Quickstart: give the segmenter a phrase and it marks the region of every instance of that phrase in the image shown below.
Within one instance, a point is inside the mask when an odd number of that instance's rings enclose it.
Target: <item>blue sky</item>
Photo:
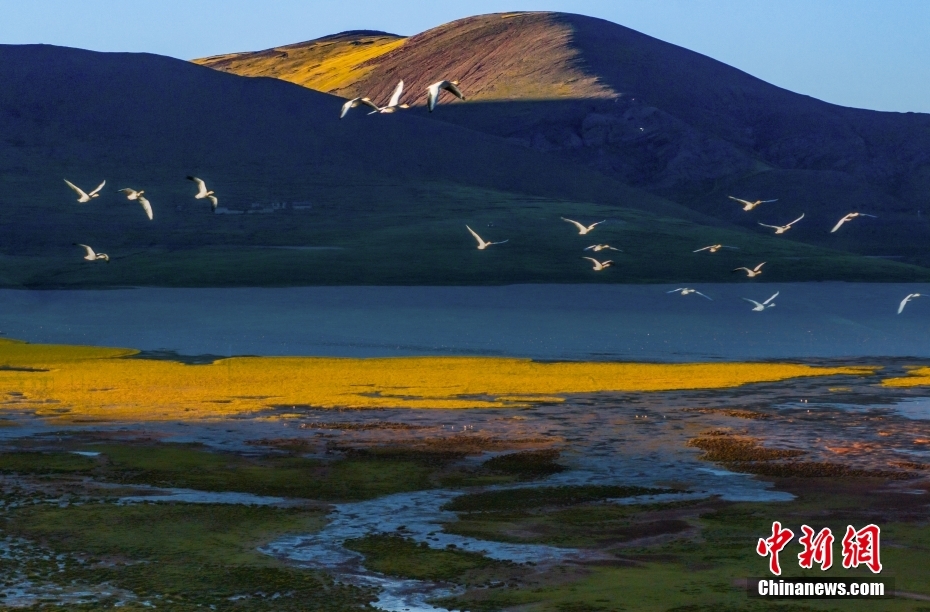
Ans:
[[[519,10],[553,10],[580,13],[603,18],[718,59],[781,87],[839,104],[880,110],[930,112],[930,1],[926,0],[597,0],[351,0],[338,2],[311,0],[0,0],[0,44],[48,43],[104,51],[145,51],[187,59],[232,51],[264,49],[350,29],[375,29],[410,35],[457,18],[480,13]]]

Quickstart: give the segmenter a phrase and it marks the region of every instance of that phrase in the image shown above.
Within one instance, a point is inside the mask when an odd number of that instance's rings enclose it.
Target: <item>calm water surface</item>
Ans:
[[[666,293],[672,285],[523,285],[499,287],[349,287],[182,289],[146,288],[98,291],[0,291],[0,330],[8,336],[35,342],[77,343],[173,351],[188,355],[316,355],[361,357],[416,355],[499,355],[543,359],[684,361],[869,356],[930,357],[930,298],[913,300],[901,315],[895,315],[899,301],[910,292],[930,295],[930,284],[791,283],[777,284],[745,283],[696,285],[714,300]],[[778,290],[777,307],[758,313],[742,297],[763,301]]]

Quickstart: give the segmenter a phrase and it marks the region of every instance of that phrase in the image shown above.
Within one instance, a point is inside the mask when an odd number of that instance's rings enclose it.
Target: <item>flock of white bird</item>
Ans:
[[[129,188],[124,188],[117,191],[126,195],[128,200],[138,202],[149,221],[154,219],[153,209],[150,201],[143,195],[146,191]],[[77,203],[87,203],[99,197],[102,190],[106,184],[106,179],[91,192],[86,192],[66,179],[64,181],[78,196]],[[197,199],[209,199],[212,205],[212,210],[216,210],[218,203],[218,199],[212,190],[208,190],[204,181],[196,177],[188,176],[187,179],[194,182],[198,187],[198,191],[193,197]],[[108,254],[95,252],[91,246],[79,243],[73,245],[83,248],[85,252],[84,260],[91,261],[103,261],[109,263],[110,259]]]
[[[369,114],[389,114],[401,109],[408,109],[410,104],[400,104],[404,89],[404,82],[400,79],[385,106],[379,106],[368,97],[356,97],[345,102],[342,106],[339,118],[343,119],[351,109],[363,106],[370,108]],[[458,87],[459,81],[441,80],[426,88],[428,111],[433,112],[437,106],[441,92],[445,90],[464,101],[464,96]],[[144,191],[125,188],[119,190],[130,201],[138,202],[149,220],[153,220],[154,216],[151,204],[144,196]],[[209,190],[202,179],[192,176],[186,177],[198,187],[194,199],[209,199],[214,212],[219,204],[215,191]],[[78,195],[77,203],[87,203],[99,197],[106,180],[88,193],[66,179],[65,183]],[[742,211],[750,212],[763,204],[776,203],[778,199],[751,201],[729,196],[728,198],[742,205]],[[587,235],[607,220],[600,221],[586,225],[578,221],[562,217],[562,220],[576,226],[579,235]],[[803,212],[799,217],[784,225],[774,225],[757,222],[761,226],[774,229],[775,235],[783,235],[806,216]],[[761,303],[748,298],[741,298],[754,306],[751,311],[760,312],[775,306],[774,300],[781,292],[777,292]],[[109,256],[104,253],[96,253],[90,245],[74,243],[85,250],[84,260],[109,262]],[[858,212],[850,212],[842,217],[829,232],[834,234],[846,223],[860,216],[878,218],[874,215]],[[507,243],[510,239],[496,242],[485,240],[466,224],[467,229],[476,240],[478,250],[484,250],[491,246]],[[753,267],[737,267],[732,272],[745,272],[748,278],[754,278],[762,274],[765,261]],[[592,263],[593,271],[602,271],[614,264],[612,260],[601,261],[592,257],[581,257]],[[724,249],[738,250],[738,248],[721,244],[713,244],[695,250],[694,253],[707,252],[712,254]],[[712,300],[713,299],[693,288],[681,287],[667,292],[685,296],[693,294]],[[605,250],[621,251],[607,244],[592,244],[583,250],[598,252]],[[896,314],[901,314],[907,303],[922,295],[918,293],[910,293],[900,303]]]
[[[340,115],[340,119],[344,118],[351,109],[361,106],[366,106],[372,110],[367,114],[388,114],[400,109],[409,109],[409,104],[399,104],[404,88],[404,83],[401,79],[396,86],[387,104],[380,107],[368,97],[357,97],[349,100],[343,104]],[[461,100],[465,100],[464,96],[458,88],[459,81],[442,80],[432,84],[426,89],[428,111],[433,112],[438,103],[441,91],[448,91]]]
[[[753,305],[752,312],[761,312],[776,306],[774,300],[781,293],[777,292],[761,303],[749,298],[741,298],[745,301]],[[573,224],[578,230],[579,235],[587,235],[605,220],[586,225],[580,222],[562,217],[563,221]],[[749,201],[729,196],[727,197],[743,205],[742,211],[750,211],[762,204],[776,202],[778,199]],[[762,274],[762,269],[766,262],[762,262],[751,268],[747,267],[734,268],[733,272],[745,272],[748,278],[754,278]],[[851,212],[840,219],[829,233],[834,233],[845,223],[859,216],[877,218],[873,215],[856,212]],[[683,296],[694,294],[711,301],[709,296],[693,288],[679,287],[665,293],[671,294],[676,293]],[[771,225],[759,223],[759,225],[775,229],[776,236],[783,234],[805,217],[804,213],[800,217],[783,226]],[[716,244],[695,249],[693,253],[707,252],[712,254],[724,249],[738,250],[738,247]],[[478,249],[483,250],[492,245],[505,243],[509,241],[492,242],[484,241],[470,226],[465,226],[478,242]],[[602,271],[614,264],[613,260],[601,261],[591,257],[581,258],[591,261],[595,272]],[[593,244],[583,250],[598,252],[604,250],[622,251],[606,244]],[[899,315],[908,302],[922,295],[918,293],[912,293],[902,300],[897,311]]]
[[[342,106],[340,119],[344,118],[350,109],[363,105],[373,109],[369,114],[392,113],[399,109],[409,109],[409,104],[400,104],[400,99],[403,93],[404,84],[402,79],[395,88],[386,106],[379,106],[366,97],[360,97],[349,100]],[[463,100],[464,96],[458,88],[458,81],[443,80],[432,84],[426,89],[428,110],[433,112],[439,101],[440,93],[444,90]],[[128,200],[138,202],[149,220],[154,220],[154,215],[151,203],[144,195],[144,190],[137,190],[130,188],[125,188],[118,191],[125,194]],[[214,191],[208,189],[204,180],[193,176],[186,177],[199,187],[194,199],[208,199],[211,203],[214,213],[218,205],[218,198]],[[106,184],[105,180],[92,191],[87,192],[68,180],[63,180],[78,196],[77,203],[87,203],[99,197],[102,190]],[[90,261],[103,261],[109,263],[110,257],[105,253],[98,253],[89,245],[74,243],[84,249],[86,254],[83,259]],[[477,234],[469,228],[472,233],[479,241],[479,249],[484,249],[493,244],[501,244],[492,242],[484,243]]]

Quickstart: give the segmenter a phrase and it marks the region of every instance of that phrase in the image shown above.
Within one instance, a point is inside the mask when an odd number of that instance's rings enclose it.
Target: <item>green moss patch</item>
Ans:
[[[515,510],[553,506],[563,506],[610,499],[682,492],[674,489],[663,489],[639,487],[583,485],[585,486],[560,486],[511,489],[468,494],[457,497],[444,506],[444,509],[459,512],[469,512]]]
[[[511,564],[490,559],[480,554],[449,549],[443,550],[432,549],[425,544],[395,535],[371,535],[363,538],[347,541],[345,547],[365,555],[365,566],[369,569],[393,576],[415,579],[468,582],[467,575],[471,574],[474,580],[474,570],[506,570]]]
[[[18,452],[0,453],[0,471],[9,473],[38,474],[70,473],[89,476],[98,480],[128,484],[186,488],[207,491],[232,491],[259,495],[332,501],[350,501],[368,499],[392,493],[432,488],[430,477],[434,469],[422,462],[399,456],[367,456],[328,461],[292,456],[251,457],[208,450],[203,446],[187,444],[104,444],[81,448],[101,453],[98,457],[86,457],[69,452]]]
[[[185,611],[213,607],[218,610],[335,610],[357,609],[373,599],[371,591],[335,584],[324,574],[286,566],[255,548],[289,532],[315,532],[326,522],[322,512],[314,510],[222,505],[152,504],[124,505],[97,503],[64,507],[39,505],[20,508],[7,515],[2,531],[42,544],[57,554],[72,554],[82,559],[82,563],[67,563],[38,577],[60,584],[112,584],[112,588],[130,591],[140,598],[127,609],[142,609],[141,600],[149,600],[166,609]],[[116,602],[104,600],[85,609],[109,608]]]

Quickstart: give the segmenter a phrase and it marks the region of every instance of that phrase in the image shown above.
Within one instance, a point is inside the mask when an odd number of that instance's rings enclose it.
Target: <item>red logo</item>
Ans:
[[[800,567],[808,569],[812,568],[814,562],[818,563],[823,572],[831,567],[833,562],[832,547],[834,540],[834,536],[829,528],[825,528],[815,535],[815,531],[807,525],[802,525],[803,535],[799,538],[799,542],[805,549],[798,555]]]
[[[761,556],[770,556],[770,571],[776,575],[780,575],[781,571],[778,554],[790,541],[794,537],[794,533],[789,529],[782,529],[780,522],[774,521],[772,528],[772,536],[766,539],[760,538],[757,545],[757,553]]]
[[[856,568],[861,564],[866,566],[874,573],[880,573],[883,569],[880,559],[880,528],[874,524],[870,524],[857,531],[852,525],[848,526],[842,541],[842,566],[847,569]],[[803,533],[798,541],[804,549],[798,554],[800,568],[811,569],[816,562],[824,572],[833,566],[833,544],[835,539],[830,528],[824,528],[818,532],[807,525],[802,525],[801,529]],[[787,528],[783,528],[780,522],[774,521],[772,525],[772,536],[758,539],[756,550],[759,555],[764,557],[768,556],[771,574],[781,575],[779,554],[794,537],[794,532]]]
[[[855,568],[862,564],[866,565],[873,573],[881,573],[882,567],[879,556],[880,538],[880,528],[874,524],[870,524],[857,531],[851,525],[847,526],[847,531],[842,541],[843,557],[842,563],[844,568]]]

